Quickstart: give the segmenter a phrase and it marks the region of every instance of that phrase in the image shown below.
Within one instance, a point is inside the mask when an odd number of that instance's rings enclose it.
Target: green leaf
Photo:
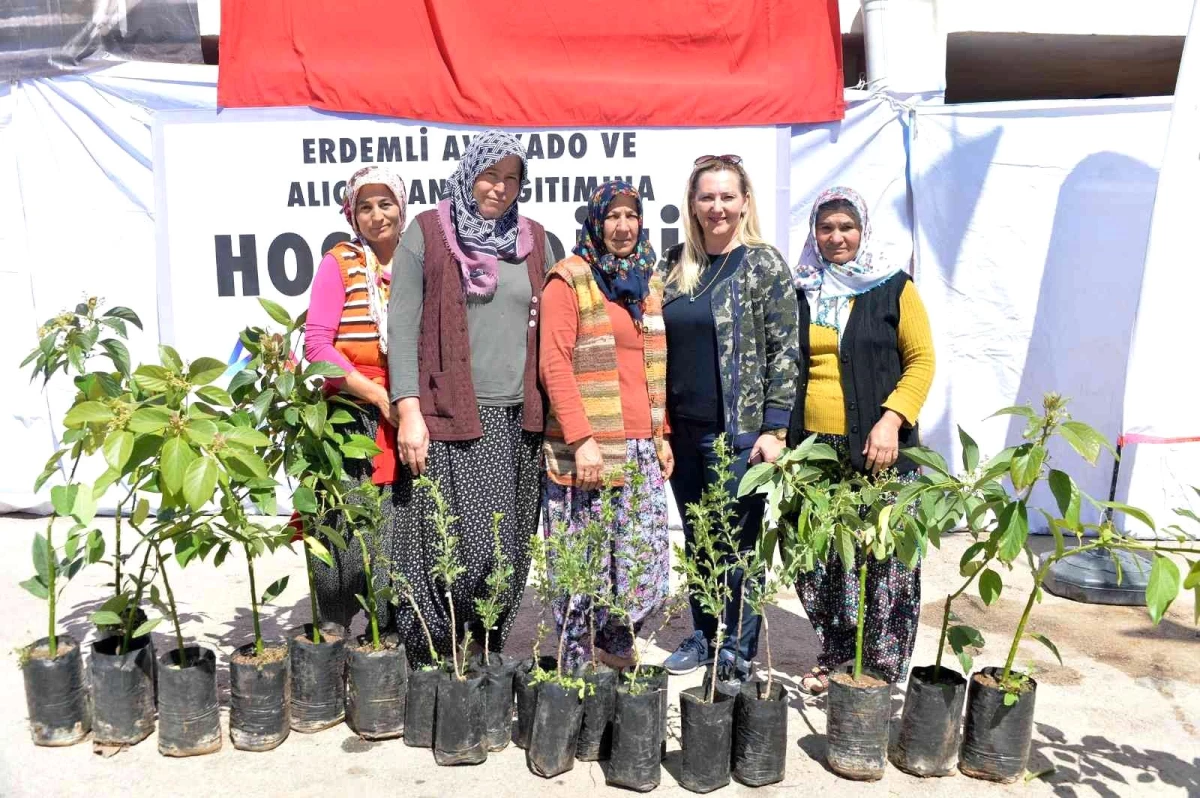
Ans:
[[[328,407],[323,401],[306,406],[303,410],[303,416],[305,424],[314,435],[320,436],[324,429],[327,418]]]
[[[131,415],[128,427],[131,431],[141,434],[153,434],[161,432],[171,421],[171,411],[163,407],[157,406],[139,408]]]
[[[315,495],[312,489],[306,485],[299,485],[293,494],[292,499],[292,503],[295,510],[300,513],[311,514],[318,512],[318,506]]]
[[[987,462],[983,468],[983,473],[980,481],[983,482],[994,479],[1010,470],[1012,458],[1017,450],[1017,447],[1010,447],[1003,450]]]
[[[739,484],[737,497],[741,498],[757,491],[760,486],[768,482],[776,472],[776,466],[772,463],[763,462],[755,465],[748,469]],[[340,413],[345,411],[339,410],[335,414]]]
[[[188,373],[188,382],[195,386],[205,386],[222,376],[227,368],[226,364],[219,360],[209,357],[201,357],[191,363]]]
[[[175,437],[167,440],[163,446],[161,458],[160,471],[164,486],[172,493],[177,493],[181,490],[187,469],[196,458],[196,454],[187,443],[180,438]]]
[[[1004,415],[1017,415],[1031,420],[1037,417],[1035,412],[1030,405],[1022,405],[1020,406],[1012,406],[1000,409],[987,418],[991,418]]]
[[[93,529],[89,534],[87,540],[87,563],[94,563],[98,562],[103,559],[105,548],[105,540],[102,533],[97,529]]]
[[[105,610],[101,610],[93,613],[90,617],[91,622],[98,626],[118,626],[122,624],[122,618],[115,612]]]
[[[49,570],[53,555],[49,548],[47,538],[40,532],[35,534],[32,546],[32,558],[36,573],[45,582],[49,582]]]
[[[1200,561],[1189,562],[1189,571],[1183,582],[1183,588],[1191,590],[1200,587]]]
[[[1037,445],[1031,445],[1027,448],[1021,447],[1011,461],[1010,471],[1014,487],[1019,491],[1023,491],[1040,477],[1043,464],[1047,453],[1044,447]]]
[[[1006,504],[999,514],[997,528],[1000,539],[998,555],[1002,562],[1011,563],[1021,554],[1028,537],[1028,519],[1026,507],[1023,502],[1016,501]]]
[[[1101,448],[1107,449],[1115,455],[1115,451],[1105,436],[1087,424],[1077,421],[1066,421],[1059,427],[1058,434],[1082,457],[1090,464],[1095,465],[1097,461]]]
[[[163,621],[162,617],[148,620],[136,628],[131,637],[138,638],[143,637],[148,634]]]
[[[303,379],[307,380],[317,376],[326,377],[342,377],[346,375],[345,370],[333,363],[326,361],[319,361],[308,364],[303,373]]]
[[[1017,704],[1020,698],[1019,693],[1009,692],[1005,692],[1003,699],[1003,702],[1006,707],[1011,707]]]
[[[1079,489],[1072,478],[1066,473],[1056,469],[1052,469],[1049,474],[1048,482],[1057,504],[1061,515],[1067,527],[1072,530],[1078,530],[1080,526],[1080,516],[1081,494]]]
[[[977,468],[979,460],[979,448],[973,438],[960,427],[958,427],[958,431],[960,442],[962,446],[962,459],[964,470],[968,473],[972,472]]]
[[[97,502],[92,485],[80,484],[70,515],[81,524],[90,524],[94,517],[97,510]]]
[[[38,577],[34,577],[19,583],[26,590],[37,598],[44,600],[49,599],[49,593],[46,584]]]
[[[984,570],[979,577],[979,589],[980,595],[985,604],[989,606],[995,602],[999,597],[1003,588],[1002,580],[999,574],[995,571],[989,568]]]
[[[355,420],[353,416],[343,408],[336,408],[330,416],[329,415],[328,423],[335,425],[353,423]]]
[[[168,380],[171,376],[171,372],[165,367],[153,365],[141,365],[134,371],[133,381],[144,390],[150,393],[161,393],[167,390],[169,384]]]
[[[919,465],[931,468],[944,475],[951,476],[949,467],[942,456],[933,450],[921,447],[902,448],[900,453]]]
[[[1178,594],[1180,583],[1180,572],[1174,561],[1163,555],[1155,554],[1153,560],[1146,590],[1146,601],[1150,616],[1154,624],[1159,624],[1167,610]]]
[[[220,455],[223,463],[239,477],[248,478],[268,478],[267,466],[260,456],[251,452],[231,448],[223,451]]]
[[[105,404],[98,401],[85,401],[71,407],[63,419],[64,426],[71,428],[77,428],[92,423],[108,421],[113,418],[113,411]]]
[[[144,498],[140,498],[130,519],[134,525],[140,525],[145,521],[148,516],[150,506],[148,500]]]
[[[855,566],[855,543],[853,535],[849,530],[843,527],[837,530],[835,542],[837,546],[838,553],[841,558],[845,571],[853,571]]]
[[[343,456],[352,459],[364,459],[372,457],[380,453],[380,449],[374,440],[365,436],[356,434],[351,434],[348,441],[342,444],[339,448]]]
[[[183,477],[182,486],[183,495],[189,506],[194,510],[199,511],[208,501],[212,499],[220,468],[215,459],[207,456],[200,456],[192,461],[187,467]]]
[[[255,419],[260,422],[266,417],[268,411],[275,398],[275,392],[273,388],[268,388],[258,395],[254,400],[252,404]]]
[[[234,394],[241,388],[253,384],[259,377],[256,371],[248,368],[244,368],[235,374],[231,379],[227,389],[230,394]]]
[[[1099,507],[1106,508],[1110,508],[1117,512],[1122,513],[1139,521],[1153,531],[1156,529],[1153,519],[1147,512],[1139,508],[1119,502],[1111,501],[1096,501],[1095,504]]]
[[[965,675],[969,675],[973,666],[973,658],[967,649],[971,647],[976,648],[983,648],[985,644],[984,638],[977,629],[963,625],[950,626],[947,632],[947,642],[960,661]]]
[[[196,393],[197,397],[208,404],[215,405],[221,407],[229,407],[233,405],[233,401],[228,392],[218,387],[209,385],[201,388]]]
[[[205,446],[211,445],[218,431],[217,425],[208,419],[200,418],[189,420],[185,427],[185,435],[192,442],[198,445]]]
[[[270,439],[260,431],[246,427],[231,427],[223,431],[227,443],[248,448],[256,448],[267,447],[270,443]]]
[[[105,317],[121,319],[135,325],[138,329],[143,329],[142,322],[136,313],[132,310],[126,307],[120,306],[114,306],[108,310],[102,315]]]
[[[1054,654],[1060,665],[1064,664],[1062,658],[1055,644],[1042,634],[1031,632],[1027,632],[1025,636],[1036,640],[1045,646]]]
[[[172,347],[162,343],[159,347],[160,359],[165,367],[172,373],[176,375],[182,376],[184,372],[183,361],[177,351]]]
[[[79,487],[76,483],[68,485],[60,485],[51,487],[51,499],[52,505],[56,513],[60,516],[65,517],[70,515],[75,503],[76,497]]]
[[[285,575],[281,578],[270,585],[262,595],[260,604],[268,604],[275,600],[286,588],[290,577]]]
[[[134,434],[124,430],[119,430],[108,434],[103,445],[103,455],[105,460],[112,469],[120,473],[132,452],[134,441]]]
[[[259,296],[259,303],[270,317],[274,321],[292,330],[293,320],[284,307],[273,301]]]
[[[285,372],[280,374],[276,381],[276,390],[281,397],[289,397],[292,393],[295,387],[295,377],[293,373],[289,372]]]
[[[126,376],[131,376],[131,366],[130,355],[128,349],[124,343],[116,339],[107,338],[100,341],[99,345],[107,355],[117,371]]]
[[[332,556],[328,550],[318,539],[312,536],[305,536],[304,541],[307,546],[314,557],[331,568],[334,567]]]

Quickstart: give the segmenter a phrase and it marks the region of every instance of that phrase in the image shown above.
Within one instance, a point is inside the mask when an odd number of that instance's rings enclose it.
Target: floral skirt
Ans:
[[[906,677],[916,636],[920,609],[920,564],[911,569],[894,556],[881,561],[868,557],[865,613],[863,666],[872,669],[893,683]],[[860,550],[856,556],[856,566],[851,572],[845,569],[839,556],[833,554],[811,571],[800,575],[796,587],[810,621],[822,645],[818,664],[828,669],[854,659],[857,627],[858,571],[864,555]],[[818,441],[829,445],[837,451],[845,468],[850,469],[848,441],[845,435],[818,434]],[[900,476],[901,481],[915,480],[917,473]]]
[[[629,657],[632,650],[633,636],[646,618],[657,609],[668,593],[670,566],[666,488],[653,442],[649,439],[627,440],[627,458],[646,477],[638,497],[628,482],[617,493],[615,520],[606,544],[604,577],[612,594],[633,598],[632,631],[627,621],[604,607],[597,607],[592,619],[592,602],[585,596],[562,596],[553,603],[559,635],[565,631],[564,662],[572,669],[591,657],[590,640],[593,627],[597,647],[617,657]],[[546,478],[543,496],[543,522],[546,535],[563,524],[571,534],[579,534],[601,511],[601,491],[561,486]],[[642,558],[645,566],[635,585],[630,583],[630,566],[634,557]]]

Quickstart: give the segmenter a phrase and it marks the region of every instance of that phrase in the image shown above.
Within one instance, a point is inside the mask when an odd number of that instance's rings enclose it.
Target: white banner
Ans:
[[[350,233],[340,209],[346,179],[364,163],[390,162],[409,186],[408,220],[437,203],[474,129],[285,109],[158,114],[155,119],[155,169],[159,259],[159,317],[162,341],[174,344],[187,359],[202,355],[232,358],[240,329],[266,320],[255,297],[271,297],[295,313],[307,306],[307,290],[324,251]],[[739,153],[754,183],[766,240],[779,241],[785,228],[789,128],[760,127],[732,129],[570,129],[515,131],[529,147],[529,182],[521,199],[521,212],[546,226],[558,258],[572,247],[592,189],[609,178],[623,177],[638,187],[644,198],[646,226],[658,252],[680,240],[685,183],[695,158],[704,154]],[[780,203],[776,187],[783,187],[785,200]]]

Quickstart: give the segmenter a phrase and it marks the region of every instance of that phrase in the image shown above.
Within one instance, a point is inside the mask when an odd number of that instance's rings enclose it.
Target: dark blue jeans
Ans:
[[[687,505],[699,501],[703,490],[716,479],[712,467],[717,462],[713,447],[715,440],[724,430],[722,425],[672,418],[671,444],[676,466],[670,483],[683,523],[687,550],[690,554],[693,543],[693,530],[687,514]],[[742,569],[735,569],[729,574],[732,597],[725,607],[726,638],[721,649],[736,653],[740,659],[749,662],[756,654],[761,619],[747,606],[743,607],[740,638],[736,639],[738,632],[738,608],[741,603]],[[738,532],[738,546],[741,551],[753,550],[761,530],[765,499],[760,495],[751,495],[735,502],[735,522]],[[710,647],[716,633],[718,619],[704,612],[694,597],[690,601],[694,629],[702,632]],[[731,497],[736,497],[739,484],[747,469],[750,449],[737,451],[732,467],[733,479],[725,486]]]

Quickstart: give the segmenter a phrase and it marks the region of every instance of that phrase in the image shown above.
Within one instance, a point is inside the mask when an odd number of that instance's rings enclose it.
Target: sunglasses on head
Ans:
[[[701,167],[714,162],[721,162],[736,166],[741,164],[742,160],[741,156],[734,154],[724,154],[720,155],[702,155],[694,161],[694,167]]]

